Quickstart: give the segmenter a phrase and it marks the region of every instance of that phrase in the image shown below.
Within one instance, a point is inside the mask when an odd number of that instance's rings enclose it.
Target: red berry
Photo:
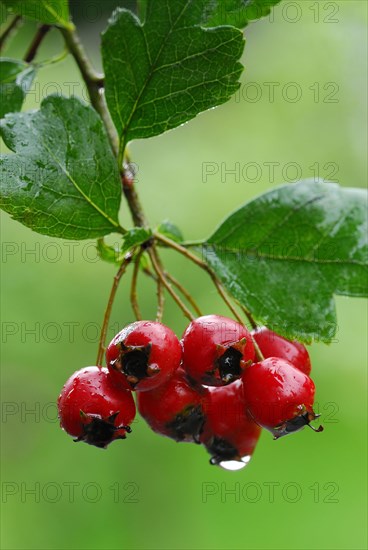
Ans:
[[[89,444],[104,448],[115,439],[125,439],[126,433],[131,431],[129,426],[134,419],[136,411],[134,401],[130,391],[114,386],[107,369],[91,366],[75,372],[68,380],[64,386],[58,399],[58,408],[61,427],[69,434],[75,437],[75,441],[83,441]]]
[[[306,374],[309,375],[311,371],[311,364],[309,354],[304,345],[296,340],[291,341],[284,338],[266,327],[260,327],[259,329],[252,331],[253,337],[259,346],[264,358],[277,357],[284,359],[292,363],[297,368]]]
[[[196,389],[190,385],[183,369],[179,368],[170,379],[169,381],[154,390],[147,392],[139,392],[137,398],[137,403],[139,412],[153,430],[160,434],[181,442],[194,442],[199,443],[199,437],[202,432],[204,421],[203,402],[208,390],[200,386]]]
[[[313,382],[307,375],[296,368],[288,361],[275,357],[270,357],[247,368],[243,376],[244,392],[247,410],[256,423],[272,432],[275,439],[301,429],[317,417],[312,408],[314,400],[315,386]],[[315,431],[323,431],[321,427]]]
[[[209,393],[206,399],[205,411],[206,420],[201,440],[211,455],[211,464],[217,464],[227,469],[235,470],[243,468],[249,461],[253,453],[261,431],[260,427],[247,416],[242,381],[238,380],[226,387],[209,388]]]
[[[256,356],[250,333],[247,328],[233,320],[225,317],[214,315],[208,315],[199,318],[189,324],[183,336],[183,361],[184,367],[191,379],[202,384],[213,386],[219,386],[228,384],[239,378],[248,362],[252,362]]]
[[[107,364],[114,381],[133,390],[143,391],[151,390],[166,382],[180,365],[182,352],[180,343],[174,332],[164,325],[154,321],[139,321],[129,325],[116,335],[107,348],[106,355]]]

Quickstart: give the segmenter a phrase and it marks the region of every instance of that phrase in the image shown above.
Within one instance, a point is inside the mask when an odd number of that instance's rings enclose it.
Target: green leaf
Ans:
[[[143,21],[145,20],[146,11],[147,7],[147,1],[149,0],[137,0],[137,13],[140,20]]]
[[[16,112],[21,110],[26,93],[30,88],[36,73],[35,68],[21,61],[5,58],[0,58],[0,118],[3,118],[6,113]]]
[[[217,274],[229,292],[252,312],[256,319],[288,337],[295,337],[308,342],[314,340],[331,341],[336,331],[336,316],[333,295],[368,296],[367,280],[367,193],[362,189],[342,188],[335,184],[310,181],[303,181],[293,185],[286,185],[266,193],[251,201],[229,216],[208,240],[203,249],[205,259]]]
[[[259,19],[268,15],[271,11],[272,7],[279,3],[282,0],[217,0],[213,2],[213,6],[206,21],[206,26],[213,27],[220,25],[231,25],[239,28],[243,28],[249,24],[249,22]]]
[[[142,228],[133,228],[127,232],[124,236],[123,244],[121,248],[122,255],[134,248],[150,240],[152,236],[152,231],[148,229]]]
[[[121,231],[118,221],[118,214],[121,196],[121,185],[116,162],[111,151],[101,119],[92,107],[85,105],[80,99],[49,96],[42,102],[40,110],[26,113],[9,114],[0,122],[0,130],[6,145],[17,154],[0,156],[1,180],[0,206],[14,218],[35,231],[47,235],[69,239],[84,239],[102,236],[115,231]]]
[[[123,255],[121,254],[120,249],[106,244],[104,240],[101,238],[97,240],[96,246],[99,257],[104,261],[115,264],[116,265],[121,263],[123,259]]]
[[[244,41],[241,31],[231,27],[204,29],[200,26],[205,8],[211,0],[159,0],[148,0],[144,25],[129,10],[119,9],[115,11],[107,29],[102,37],[102,51],[105,74],[105,89],[108,106],[122,142],[122,149],[129,140],[155,136],[186,122],[205,110],[226,102],[239,87],[238,80],[244,67],[238,62],[243,51]]]
[[[183,242],[184,238],[182,233],[180,229],[170,221],[169,220],[165,220],[157,227],[156,231],[161,234],[167,237],[175,242],[179,243]]]
[[[5,5],[0,1],[0,25],[2,25],[7,22],[8,15],[8,11]],[[3,31],[3,29],[0,30]]]
[[[53,25],[54,24],[73,30],[74,26],[69,20],[69,13],[68,0],[2,0],[2,3],[12,12],[23,16],[30,19]]]

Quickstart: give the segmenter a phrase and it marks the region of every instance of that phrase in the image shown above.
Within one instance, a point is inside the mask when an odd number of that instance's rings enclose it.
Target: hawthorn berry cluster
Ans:
[[[116,439],[124,439],[135,417],[136,409],[132,392],[136,391],[138,411],[154,432],[180,442],[191,442],[204,445],[211,456],[210,462],[231,469],[240,469],[248,463],[254,451],[262,428],[269,430],[275,439],[301,429],[317,417],[313,410],[315,387],[310,377],[311,365],[308,352],[302,343],[287,340],[265,327],[251,331],[234,320],[216,315],[207,315],[190,322],[180,342],[171,329],[160,323],[151,321],[140,321],[130,324],[115,336],[106,350],[107,369],[98,366],[88,367],[74,373],[64,386],[58,400],[59,414],[62,428],[76,439],[103,448]],[[258,347],[264,358],[257,361],[255,347]]]

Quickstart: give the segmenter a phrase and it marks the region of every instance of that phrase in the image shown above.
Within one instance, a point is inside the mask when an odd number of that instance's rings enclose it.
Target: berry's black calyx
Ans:
[[[130,434],[131,430],[130,426],[115,426],[115,421],[119,413],[120,412],[115,413],[107,418],[103,418],[99,415],[85,414],[82,410],[80,413],[83,429],[81,436],[74,440],[76,442],[83,441],[88,444],[93,445],[99,448],[106,448],[114,439],[126,439],[125,435],[115,437],[115,432],[123,429]]]
[[[228,384],[239,378],[241,374],[241,361],[243,356],[241,352],[232,346],[225,350],[223,354],[217,359],[217,364],[222,382]]]
[[[209,443],[205,444],[208,451],[212,456],[210,460],[210,464],[214,465],[218,465],[219,463],[231,460],[239,460],[239,454],[237,449],[225,439],[215,436],[214,436]]]
[[[200,443],[199,438],[203,430],[205,419],[201,405],[187,407],[180,413],[176,415],[173,421],[168,423],[167,427],[172,433],[176,441],[193,441],[196,443]]]
[[[293,433],[302,429],[306,426],[310,427],[313,431],[318,432],[322,432],[324,428],[321,424],[317,429],[310,425],[310,422],[318,418],[321,415],[317,415],[312,412],[307,411],[295,417],[274,428],[272,432],[274,436],[274,439],[278,439],[283,436]]]
[[[149,359],[151,348],[150,344],[146,346],[128,347],[122,346],[121,367],[122,370],[127,376],[133,384],[139,382],[140,380],[152,375],[152,369],[149,365]]]

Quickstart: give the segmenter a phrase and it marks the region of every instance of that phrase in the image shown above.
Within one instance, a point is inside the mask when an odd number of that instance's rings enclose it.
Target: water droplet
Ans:
[[[248,455],[243,457],[242,456],[241,460],[235,460],[223,461],[219,463],[219,466],[224,469],[228,471],[237,471],[243,469],[249,462],[252,456]]]

